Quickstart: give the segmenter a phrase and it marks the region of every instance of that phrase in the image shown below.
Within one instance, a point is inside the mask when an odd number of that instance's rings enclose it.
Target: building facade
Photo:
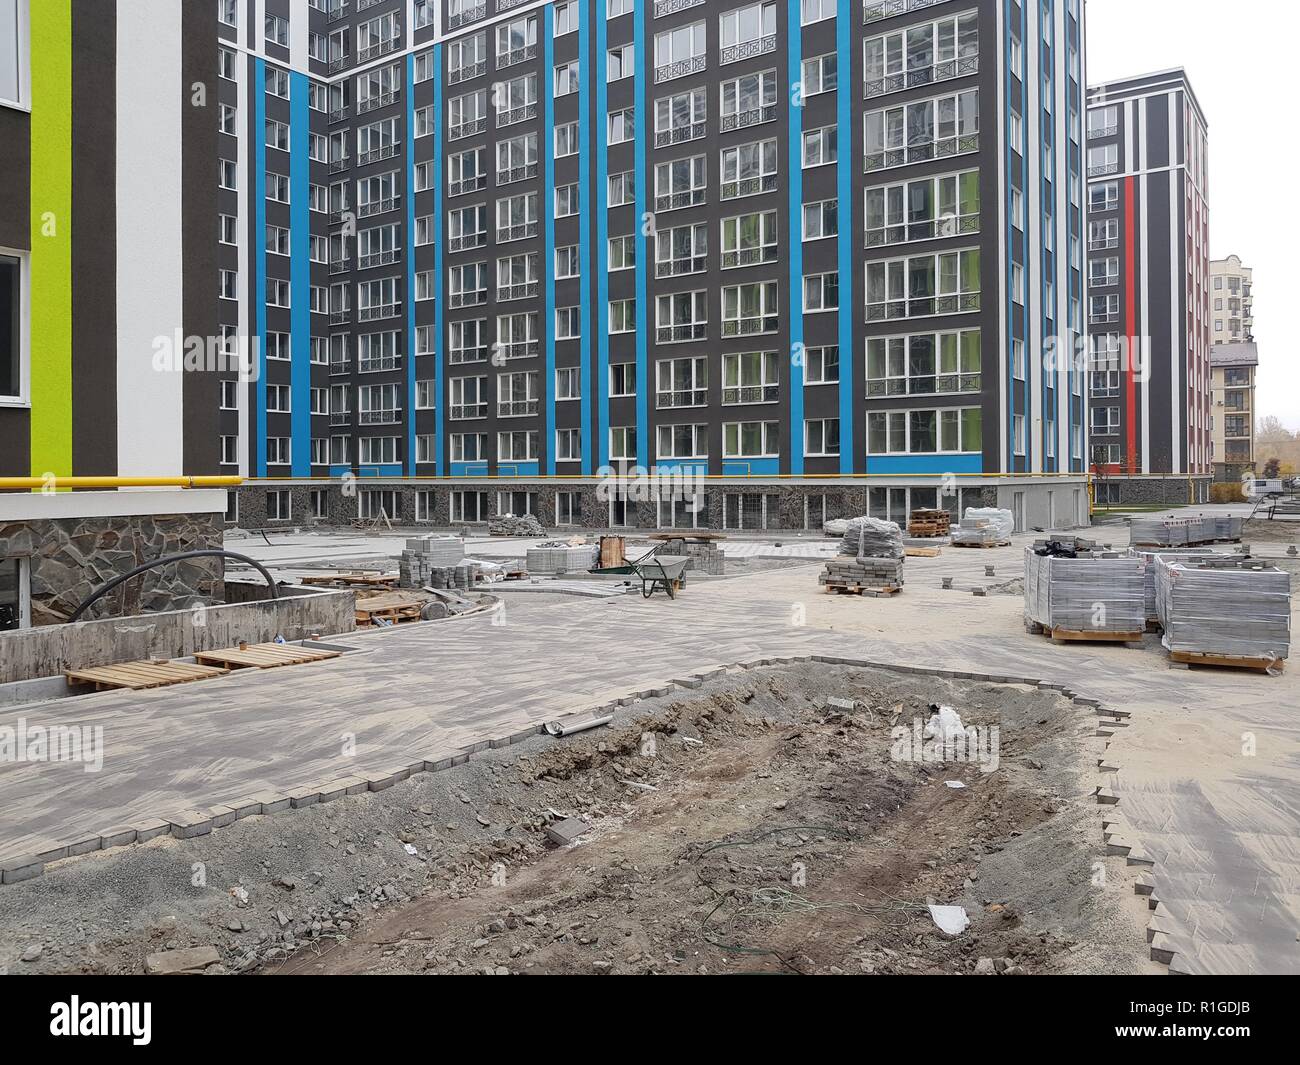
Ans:
[[[1210,266],[1213,325],[1212,341],[1213,345],[1226,344],[1253,343],[1253,268],[1243,266],[1240,256],[1231,255],[1224,259],[1212,260]]]
[[[1088,88],[1088,313],[1093,355],[1090,385],[1090,459],[1110,502],[1203,501],[1212,471],[1210,369],[1210,274],[1208,252],[1207,122],[1183,70],[1173,70]]]
[[[911,506],[1013,504],[1032,524],[1086,522],[1086,374],[1057,348],[1083,344],[1083,7],[1075,0],[887,0],[562,0],[548,3],[513,0],[230,0],[220,3],[220,327],[231,346],[253,337],[255,379],[222,384],[222,468],[251,478],[238,497],[241,524],[375,517],[448,524],[528,509],[552,524],[785,528],[863,512],[904,519]],[[653,468],[686,481],[647,499],[627,490],[635,471]],[[614,489],[598,491],[601,474],[613,470]]]
[[[1216,343],[1210,353],[1212,378],[1213,414],[1212,437],[1214,480],[1218,482],[1238,481],[1255,471],[1255,385],[1258,368],[1258,351],[1254,342]]]
[[[29,478],[49,490],[65,477],[151,478],[217,474],[218,379],[201,348],[217,331],[217,308],[211,292],[218,265],[211,226],[216,213],[215,101],[214,15],[207,6],[160,0],[0,0],[0,478]],[[225,492],[35,492],[20,484],[0,494],[0,630],[63,620],[95,586],[145,560],[186,547],[220,546]],[[93,610],[157,608],[220,597],[221,566],[205,563],[150,576]]]

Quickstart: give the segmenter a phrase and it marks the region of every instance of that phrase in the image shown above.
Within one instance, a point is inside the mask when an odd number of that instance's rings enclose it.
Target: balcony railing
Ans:
[[[528,340],[503,343],[499,346],[502,357],[508,360],[532,357],[538,356],[540,349],[539,342],[535,340]]]
[[[448,182],[448,196],[456,196],[480,190],[486,187],[486,174]]]
[[[399,94],[395,89],[362,99],[357,100],[356,108],[358,116],[391,104],[397,100]]]
[[[723,388],[721,401],[725,404],[755,404],[773,402],[779,398],[779,386],[775,383],[752,386],[739,386]]]
[[[770,53],[776,51],[777,39],[775,35],[767,35],[753,40],[740,42],[720,48],[720,65],[725,65]]]
[[[400,366],[400,355],[383,355],[358,359],[358,373],[370,373],[394,370]]]
[[[869,378],[867,384],[867,396],[872,397],[971,393],[981,391],[981,377],[979,373],[967,374],[953,374],[938,376],[924,376],[877,378]]]
[[[332,310],[329,314],[329,321],[330,325],[339,325],[351,323],[351,313],[350,309],[341,309],[339,310]]]
[[[534,178],[538,175],[539,169],[537,162],[501,169],[496,171],[497,183],[501,185]]]
[[[654,83],[661,83],[704,71],[707,66],[707,57],[702,54],[656,67],[654,71]]]
[[[690,389],[685,390],[657,391],[656,396],[656,405],[658,409],[703,406],[707,405],[707,389]]]
[[[400,300],[392,302],[359,308],[358,320],[362,322],[380,320],[395,317],[399,314],[401,306]]]
[[[527,61],[535,58],[537,54],[537,45],[526,45],[519,48],[511,49],[503,53],[498,53],[496,60],[496,66],[498,70],[518,63]]]
[[[376,162],[393,158],[398,154],[398,144],[389,144],[357,154],[357,165],[361,167]]]
[[[346,156],[339,158],[330,160],[328,169],[331,174],[340,172],[347,169],[350,165],[350,157]]]
[[[778,184],[778,176],[774,173],[755,177],[722,182],[720,193],[721,199],[735,199],[763,193],[775,191]]]
[[[450,419],[457,420],[485,418],[488,412],[488,405],[485,401],[481,403],[473,403],[451,404],[449,408]]]
[[[871,248],[893,244],[940,238],[979,234],[981,226],[979,213],[969,213],[945,218],[866,229],[865,248]]]
[[[487,300],[487,290],[471,290],[452,293],[449,298],[449,307],[456,308],[485,304]]]
[[[733,268],[749,266],[776,261],[778,254],[777,245],[765,245],[755,248],[746,248],[721,252],[721,268]]]
[[[655,201],[655,210],[660,211],[674,210],[704,204],[707,198],[707,187],[700,187],[680,192],[657,195]]]
[[[662,17],[704,5],[706,0],[655,0],[653,12],[655,18]]]
[[[452,85],[467,81],[485,74],[487,69],[486,60],[479,60],[474,62],[465,64],[448,72],[448,84]]]
[[[866,310],[866,322],[872,322],[894,319],[970,312],[979,310],[981,303],[980,293],[966,293],[911,299],[893,300],[876,303],[868,303]]]
[[[678,324],[656,327],[656,342],[661,343],[675,343],[695,341],[707,339],[707,322],[697,322],[696,323]]]
[[[343,411],[331,411],[329,417],[329,426],[346,426],[351,424],[351,412],[345,410]]]
[[[980,144],[979,133],[971,133],[942,138],[934,141],[920,141],[904,147],[890,148],[879,151],[864,153],[864,168],[866,172],[900,166],[905,164],[953,157],[978,151]]]
[[[979,69],[979,55],[973,55],[937,62],[930,66],[885,75],[879,78],[867,79],[864,84],[864,98],[869,99],[917,86],[938,83],[978,73]]]
[[[707,256],[701,255],[670,259],[661,259],[656,261],[656,277],[670,277],[702,272],[707,269]]]
[[[723,319],[722,336],[742,336],[775,331],[778,327],[778,318],[776,314],[727,319]]]
[[[448,131],[448,140],[454,140],[463,139],[484,132],[487,128],[487,119],[483,117],[469,120],[449,126]]]
[[[864,25],[897,15],[924,9],[935,6],[944,0],[873,0],[864,4]]]
[[[535,399],[524,399],[526,400],[499,401],[497,405],[497,417],[523,417],[537,414],[539,410],[539,401]]]
[[[515,124],[535,118],[537,114],[537,106],[535,102],[504,110],[498,110],[496,124],[498,128]]]
[[[538,225],[537,221],[533,221],[498,227],[496,239],[498,243],[510,242],[536,236],[538,232]]]
[[[351,373],[352,364],[350,360],[337,360],[329,363],[329,372],[330,376],[339,376]]]
[[[1119,168],[1118,160],[1112,162],[1110,161],[1087,168],[1087,177],[1093,177],[1104,176],[1117,173]]]
[[[1089,140],[1102,139],[1112,137],[1118,134],[1118,124],[1108,124],[1103,126],[1089,126],[1087,136]]]
[[[458,252],[477,248],[485,245],[487,236],[485,231],[473,232],[447,238],[447,252]]]
[[[376,267],[390,265],[400,260],[400,253],[395,249],[358,255],[358,269],[370,269]]]
[[[364,218],[396,210],[400,205],[400,195],[395,195],[358,206],[358,216]]]
[[[477,346],[462,348],[450,348],[448,352],[448,360],[450,364],[471,363],[485,361],[487,357],[487,346]]]
[[[332,110],[329,112],[328,121],[331,125],[339,122],[346,121],[350,116],[350,109],[346,107]]]
[[[1118,235],[1111,237],[1095,238],[1088,240],[1088,251],[1106,250],[1118,248],[1119,244],[1119,240]]]
[[[401,46],[401,37],[393,37],[368,47],[357,50],[357,60],[358,64],[364,63],[395,51]]]
[[[359,412],[359,425],[372,425],[395,424],[401,420],[401,409],[383,409],[379,410],[363,411]]]
[[[484,17],[487,10],[486,0],[482,2],[462,8],[460,12],[447,15],[447,29],[454,29]]]
[[[702,121],[688,124],[684,126],[674,127],[664,130],[655,131],[654,146],[658,148],[687,142],[707,136],[707,123]]]
[[[775,105],[767,105],[756,108],[752,108],[733,114],[723,116],[720,123],[721,132],[728,132],[751,127],[760,124],[775,121],[777,116],[777,109]]]
[[[517,300],[537,296],[539,289],[538,281],[532,281],[516,284],[498,286],[497,293],[497,302]]]
[[[352,260],[349,258],[335,259],[329,263],[329,273],[332,275],[346,273],[352,268]]]

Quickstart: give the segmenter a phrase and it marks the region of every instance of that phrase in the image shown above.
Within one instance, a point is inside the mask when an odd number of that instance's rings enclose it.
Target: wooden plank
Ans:
[[[913,547],[905,547],[905,557],[939,557],[941,554],[941,548]]]
[[[336,657],[342,652],[294,645],[270,643],[200,652],[195,653],[195,659],[205,663],[217,663],[232,668],[271,668],[276,666],[300,664]]]
[[[1088,630],[1069,630],[1061,628],[1053,628],[1050,633],[1051,639],[1074,642],[1141,642],[1143,635],[1143,631],[1123,632],[1112,632]]]
[[[1170,656],[1172,661],[1189,665],[1244,669],[1262,672],[1273,670],[1280,672],[1284,671],[1286,660],[1276,657],[1269,660],[1254,657],[1217,654],[1171,651]]]
[[[65,677],[70,684],[93,684],[98,691],[107,688],[124,688],[139,690],[225,675],[230,670],[205,665],[166,661],[160,662],[136,661],[86,669],[65,671]]]

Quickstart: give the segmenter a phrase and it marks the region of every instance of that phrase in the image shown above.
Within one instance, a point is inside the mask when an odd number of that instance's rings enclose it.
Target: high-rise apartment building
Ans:
[[[1240,256],[1230,255],[1226,259],[1212,260],[1210,266],[1213,327],[1212,340],[1213,345],[1248,343],[1254,342],[1253,289],[1253,268],[1243,266]]]
[[[1215,343],[1210,354],[1212,377],[1213,412],[1212,435],[1214,480],[1222,482],[1236,481],[1255,470],[1255,390],[1258,367],[1258,352],[1255,342]]]
[[[1206,120],[1183,70],[1175,70],[1120,80],[1089,88],[1087,150],[1088,210],[1088,314],[1093,354],[1090,385],[1090,460],[1112,502],[1206,498],[1211,471],[1210,296]]]
[[[398,521],[466,522],[500,511],[533,511],[547,524],[791,528],[861,511],[903,519],[910,507],[998,503],[1016,509],[1021,523],[1070,525],[1087,518],[1085,369],[1061,351],[1084,344],[1083,12],[1080,0],[556,0],[221,0],[218,7],[220,324],[231,344],[255,337],[255,382],[225,381],[220,415],[223,468],[254,479],[239,492],[242,523],[385,515]],[[604,469],[629,478],[638,466],[708,478],[657,497],[597,490]]]

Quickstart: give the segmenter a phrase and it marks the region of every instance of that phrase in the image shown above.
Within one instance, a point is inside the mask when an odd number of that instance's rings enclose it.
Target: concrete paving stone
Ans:
[[[16,883],[42,875],[44,871],[44,864],[33,855],[11,857],[0,861],[0,883],[7,884]]]
[[[108,849],[112,847],[125,846],[136,842],[137,834],[135,828],[128,826],[115,826],[100,832],[101,849]]]
[[[181,839],[186,839],[207,834],[213,829],[213,820],[211,816],[200,811],[181,811],[168,815],[167,819],[170,824],[171,835]]]
[[[77,856],[97,851],[102,849],[102,837],[97,833],[69,844],[67,849],[69,857]]]
[[[237,820],[263,813],[261,801],[251,798],[241,798],[226,804],[235,810]]]
[[[43,863],[52,863],[68,857],[68,847],[66,843],[59,843],[51,840],[38,842],[31,845],[32,852],[36,859]]]
[[[297,809],[318,804],[321,799],[321,794],[318,788],[311,786],[306,786],[294,789],[289,792],[290,808]]]
[[[161,818],[145,818],[133,824],[133,828],[136,833],[136,842],[143,843],[162,835],[169,834],[171,830],[170,822]]]
[[[522,742],[533,737],[542,731],[540,728],[533,727],[520,730],[510,735],[509,740],[511,744]],[[598,716],[602,716],[610,711],[606,711]]]
[[[261,804],[261,814],[266,815],[283,811],[291,808],[291,800],[287,794],[273,791],[265,791],[254,794],[251,798]]]
[[[204,946],[157,952],[145,957],[145,970],[147,974],[156,975],[180,974],[190,972],[198,972],[220,961],[220,955],[214,946]]]
[[[368,790],[372,792],[376,792],[384,790],[393,786],[398,783],[400,778],[394,773],[381,773],[368,779]]]
[[[235,809],[227,805],[218,805],[209,808],[207,812],[211,818],[214,829],[227,827],[237,821],[237,814]]]

